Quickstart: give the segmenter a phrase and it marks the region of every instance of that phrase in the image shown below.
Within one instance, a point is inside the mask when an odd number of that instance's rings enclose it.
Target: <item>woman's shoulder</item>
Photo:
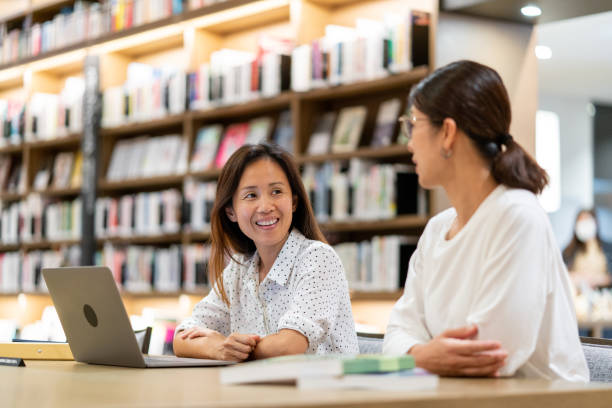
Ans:
[[[505,214],[513,214],[522,218],[534,220],[546,218],[546,214],[538,200],[537,196],[533,193],[524,189],[503,187],[501,194],[497,198],[493,207],[493,211],[500,215]]]

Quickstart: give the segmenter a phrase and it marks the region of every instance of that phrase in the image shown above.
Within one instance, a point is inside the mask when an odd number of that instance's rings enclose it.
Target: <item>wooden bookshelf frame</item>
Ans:
[[[343,8],[354,8],[377,0],[230,0],[194,10],[186,10],[181,14],[121,31],[109,33],[100,37],[0,66],[0,91],[32,86],[24,81],[25,71],[51,78],[48,86],[53,87],[65,77],[82,69],[82,55],[111,53],[128,60],[141,52],[154,53],[161,49],[179,46],[185,48],[203,46],[198,40],[219,38],[239,32],[248,32],[286,21],[298,45],[309,41],[319,35],[315,29],[308,28],[308,22],[320,16],[330,16],[342,13]],[[219,169],[150,178],[112,182],[105,180],[105,172],[112,150],[107,149],[120,138],[162,133],[164,129],[183,134],[189,144],[189,158],[198,126],[205,124],[243,121],[262,115],[276,115],[284,110],[291,110],[295,132],[293,153],[298,164],[344,161],[356,157],[375,161],[409,163],[411,156],[405,146],[393,145],[382,148],[371,148],[364,145],[350,153],[330,154],[311,156],[304,153],[317,110],[324,106],[340,106],[375,95],[378,100],[389,95],[407,94],[410,87],[430,73],[429,67],[417,67],[410,71],[379,79],[302,92],[286,92],[271,98],[264,98],[244,103],[184,113],[142,122],[127,123],[121,126],[100,129],[101,159],[97,191],[99,196],[118,196],[126,193],[174,188],[182,190],[185,179],[216,180],[220,173]],[[45,196],[70,198],[80,194],[80,189],[47,189],[39,192],[30,190],[33,176],[31,157],[34,153],[78,149],[81,142],[81,134],[73,134],[51,139],[1,147],[0,154],[21,155],[26,164],[28,185],[25,194],[1,193],[0,200],[15,201],[24,199],[31,191]],[[404,231],[421,231],[429,217],[412,215],[385,220],[333,222],[321,223],[322,230],[334,234],[349,234],[355,231],[370,234]],[[209,232],[184,232],[151,236],[97,238],[97,244],[110,243],[120,245],[160,245],[202,243],[210,239]],[[0,23],[20,20],[34,13],[52,12],[74,1],[54,0],[12,15],[0,17]],[[55,248],[70,245],[78,245],[79,241],[47,241],[0,246],[0,252]],[[398,293],[354,292],[353,300],[393,299]],[[231,10],[246,9],[258,3],[266,5],[262,9],[231,18]],[[139,45],[135,39],[170,28],[166,37],[161,34],[154,41],[142,40]],[[196,44],[187,44],[187,34],[176,35],[176,26],[187,32],[195,29]],[[433,16],[430,43],[433,44],[437,10],[430,10]],[[175,296],[186,293],[166,294],[153,292],[134,296]],[[302,6],[302,15],[296,20],[293,2]],[[197,56],[196,61],[202,62],[211,49],[207,49]],[[431,67],[435,53],[430,51]],[[141,51],[134,51],[133,47],[140,47]],[[401,0],[384,0],[388,3]]]

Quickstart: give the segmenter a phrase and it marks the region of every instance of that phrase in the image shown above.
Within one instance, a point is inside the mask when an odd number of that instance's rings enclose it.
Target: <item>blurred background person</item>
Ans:
[[[579,288],[584,285],[588,285],[588,287],[595,288],[610,286],[611,282],[610,270],[605,251],[606,244],[601,239],[599,234],[597,218],[594,210],[584,209],[579,211],[575,220],[573,237],[563,252],[563,257],[569,271],[571,279],[575,286]]]

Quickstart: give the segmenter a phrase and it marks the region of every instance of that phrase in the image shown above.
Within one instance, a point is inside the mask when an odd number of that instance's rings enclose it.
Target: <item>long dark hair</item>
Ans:
[[[427,115],[432,124],[440,126],[446,118],[452,118],[460,129],[468,135],[483,157],[490,161],[492,175],[497,182],[513,188],[522,188],[537,194],[541,192],[548,182],[548,175],[522,147],[510,136],[511,108],[507,91],[499,74],[491,68],[473,61],[461,60],[441,67],[425,78],[411,90],[409,104]]]
[[[599,225],[597,219],[596,214],[594,209],[582,209],[577,213],[574,224],[574,228],[572,238],[568,245],[564,248],[562,255],[563,255],[563,259],[569,269],[573,268],[574,261],[577,253],[586,251],[586,244],[577,238],[575,227],[581,215],[586,214],[590,214],[595,222],[597,227],[597,232],[595,238],[599,247],[603,252],[603,247],[599,232]]]
[[[252,255],[256,249],[254,242],[241,231],[237,223],[233,222],[228,218],[225,209],[232,204],[232,199],[245,169],[253,162],[264,159],[271,160],[278,164],[284,172],[289,182],[292,194],[297,196],[297,207],[293,214],[291,228],[296,228],[307,238],[326,242],[317,222],[297,167],[292,155],[276,145],[262,143],[254,145],[245,145],[240,148],[232,155],[224,166],[218,180],[215,201],[211,214],[211,254],[209,262],[209,278],[225,303],[229,306],[229,300],[223,284],[223,271],[227,260],[232,259],[237,262],[235,254]]]

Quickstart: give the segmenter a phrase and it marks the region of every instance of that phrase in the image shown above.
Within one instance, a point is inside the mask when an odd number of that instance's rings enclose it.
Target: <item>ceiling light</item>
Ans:
[[[537,45],[535,48],[535,53],[537,58],[541,60],[551,59],[552,55],[552,51],[550,47],[542,45]]]
[[[529,17],[535,17],[540,16],[542,12],[540,8],[538,6],[534,5],[528,5],[521,8],[521,12],[524,16]]]

